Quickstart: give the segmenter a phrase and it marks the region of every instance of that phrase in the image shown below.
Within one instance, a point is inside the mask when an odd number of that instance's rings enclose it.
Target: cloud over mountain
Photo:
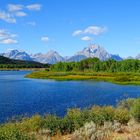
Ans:
[[[88,34],[87,35],[89,34],[94,35],[96,35],[97,36],[102,34],[107,31],[107,28],[106,27],[96,26],[88,26],[88,27],[82,30],[77,30],[73,32],[73,36],[84,35]]]
[[[50,40],[49,37],[45,36],[43,36],[42,38],[41,36],[41,41],[46,42],[46,43]]]
[[[81,38],[81,40],[86,41],[91,41],[92,39],[92,38],[88,36],[85,36]]]
[[[78,30],[74,31],[72,35],[75,36],[77,36],[83,34],[83,31],[81,30]]]
[[[102,34],[107,31],[107,28],[106,27],[96,26],[88,26],[87,28],[83,29],[75,30],[72,34],[72,36],[77,37],[75,36],[80,36],[81,38],[81,40],[85,41],[89,41],[93,40],[94,35],[95,36],[98,36]]]
[[[84,34],[89,34],[96,35],[100,35],[108,30],[107,29],[106,27],[94,26],[90,26],[88,27],[84,30]]]

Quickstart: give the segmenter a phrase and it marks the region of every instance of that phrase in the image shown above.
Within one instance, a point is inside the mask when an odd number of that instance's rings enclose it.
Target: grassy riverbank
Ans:
[[[95,80],[111,82],[119,84],[131,84],[140,85],[140,73],[117,73],[101,72],[56,72],[46,71],[42,70],[44,71],[40,71],[32,72],[32,73],[27,75],[26,77],[29,78],[46,79],[63,80]]]
[[[72,109],[68,110],[67,114],[62,118],[52,115],[46,115],[44,116],[36,115],[30,118],[24,118],[14,119],[10,122],[1,125],[0,128],[0,140],[38,140],[47,139],[51,138],[51,140],[126,140],[131,139],[136,140],[140,139],[140,99],[128,99],[120,102],[116,107],[108,106],[101,107],[99,106],[93,106],[92,108],[88,109]]]

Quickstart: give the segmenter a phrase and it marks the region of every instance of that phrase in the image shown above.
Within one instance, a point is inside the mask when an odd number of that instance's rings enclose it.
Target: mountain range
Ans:
[[[103,61],[109,59],[113,59],[119,61],[123,59],[118,55],[108,53],[104,48],[99,45],[95,44],[89,44],[89,46],[85,48],[81,51],[78,52],[72,56],[68,57],[63,57],[57,52],[52,50],[45,54],[40,53],[34,54],[29,54],[24,51],[13,49],[9,49],[5,52],[0,54],[2,56],[7,57],[13,59],[20,60],[37,61],[35,62],[45,63],[54,64],[61,61],[62,62],[70,62],[72,61],[77,62],[84,59],[91,57],[91,58],[96,57]],[[140,53],[137,57],[136,55],[136,59],[140,59]]]

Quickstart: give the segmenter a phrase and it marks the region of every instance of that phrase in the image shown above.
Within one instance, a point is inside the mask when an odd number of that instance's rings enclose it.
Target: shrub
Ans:
[[[129,109],[133,106],[134,102],[136,99],[130,98],[123,100],[118,103],[117,107],[119,108],[126,109],[131,110]]]
[[[60,129],[60,133],[63,134],[67,134],[72,133],[75,129],[73,120],[69,119],[68,117],[64,117],[61,121],[59,129]]]
[[[26,134],[25,134],[22,132],[17,128],[16,127],[15,125],[11,124],[7,124],[5,125],[0,127],[0,140],[34,140],[34,138]]]
[[[140,122],[140,99],[139,99],[135,100],[135,101],[132,107],[131,108],[130,112],[132,116],[136,121]]]
[[[128,121],[130,120],[130,115],[128,110],[126,109],[122,109],[118,108],[115,110],[115,114],[114,119],[121,123],[121,124],[125,124],[129,122]]]
[[[113,130],[111,129],[107,129],[103,126],[104,127],[98,127],[95,123],[91,121],[92,122],[86,123],[85,124],[85,125],[79,129],[75,131],[73,135],[72,136],[72,140],[104,140],[110,137],[111,133]],[[109,124],[109,127],[112,127],[112,123],[108,123],[110,122],[106,123]]]
[[[43,125],[43,128],[48,129],[50,130],[50,134],[53,135],[54,135],[60,132],[60,128],[61,120],[59,117],[53,115],[49,115],[45,117],[47,118],[44,119]]]
[[[85,109],[81,111],[81,119],[83,123],[83,125],[88,122],[91,122],[91,112],[90,114],[91,110],[89,109]]]
[[[94,123],[98,124],[102,124],[104,121],[104,116],[102,115],[102,111],[101,107],[97,106],[94,106],[91,110],[91,119]]]
[[[126,82],[131,81],[130,77],[126,76],[117,76],[117,78],[116,76],[114,80],[118,82]]]
[[[72,140],[86,140],[84,139],[90,140],[91,138],[94,139],[91,137],[94,137],[97,130],[96,125],[95,123],[91,122],[90,123],[86,123],[83,127],[75,131],[73,135],[72,136]]]
[[[94,106],[91,110],[91,120],[97,124],[102,124],[106,121],[113,121],[114,117],[114,111],[113,107],[109,106],[108,107],[104,107]]]
[[[113,107],[112,106],[108,106],[106,107],[102,107],[102,114],[104,118],[104,121],[113,121],[114,119],[114,113],[115,111]]]
[[[42,118],[40,115],[36,115],[30,118],[25,118],[20,122],[22,123],[17,123],[18,128],[23,131],[28,132],[34,131],[38,131],[42,126],[43,119]]]
[[[72,109],[68,110],[68,111],[66,115],[66,119],[72,123],[71,125],[73,126],[72,131],[81,127],[82,125],[83,127],[84,121],[83,123],[83,118],[81,116],[82,112],[81,114],[82,111],[79,109]]]
[[[67,133],[71,133],[77,129],[78,129],[84,125],[85,123],[90,121],[91,120],[90,115],[90,110],[86,109],[82,110],[82,111],[79,109],[69,109],[65,117],[61,120],[60,127],[60,131],[62,134]]]

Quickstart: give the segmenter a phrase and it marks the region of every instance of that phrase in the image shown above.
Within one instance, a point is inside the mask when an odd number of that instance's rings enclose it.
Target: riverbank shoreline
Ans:
[[[83,109],[77,108],[69,109],[64,117],[60,117],[55,115],[46,114],[45,116],[37,115],[39,114],[34,115],[31,117],[16,118],[8,122],[1,125],[0,128],[0,139],[11,140],[21,139],[32,140],[50,139],[55,140],[81,140],[81,136],[84,140],[90,140],[91,136],[94,138],[95,137],[98,139],[110,140],[114,140],[126,139],[130,138],[134,140],[138,140],[140,137],[139,133],[140,131],[140,119],[139,108],[140,98],[128,98],[128,99],[120,101],[116,107],[108,106],[98,106],[94,105],[90,108],[89,109],[85,108]],[[117,139],[114,139],[114,137],[117,137]]]

